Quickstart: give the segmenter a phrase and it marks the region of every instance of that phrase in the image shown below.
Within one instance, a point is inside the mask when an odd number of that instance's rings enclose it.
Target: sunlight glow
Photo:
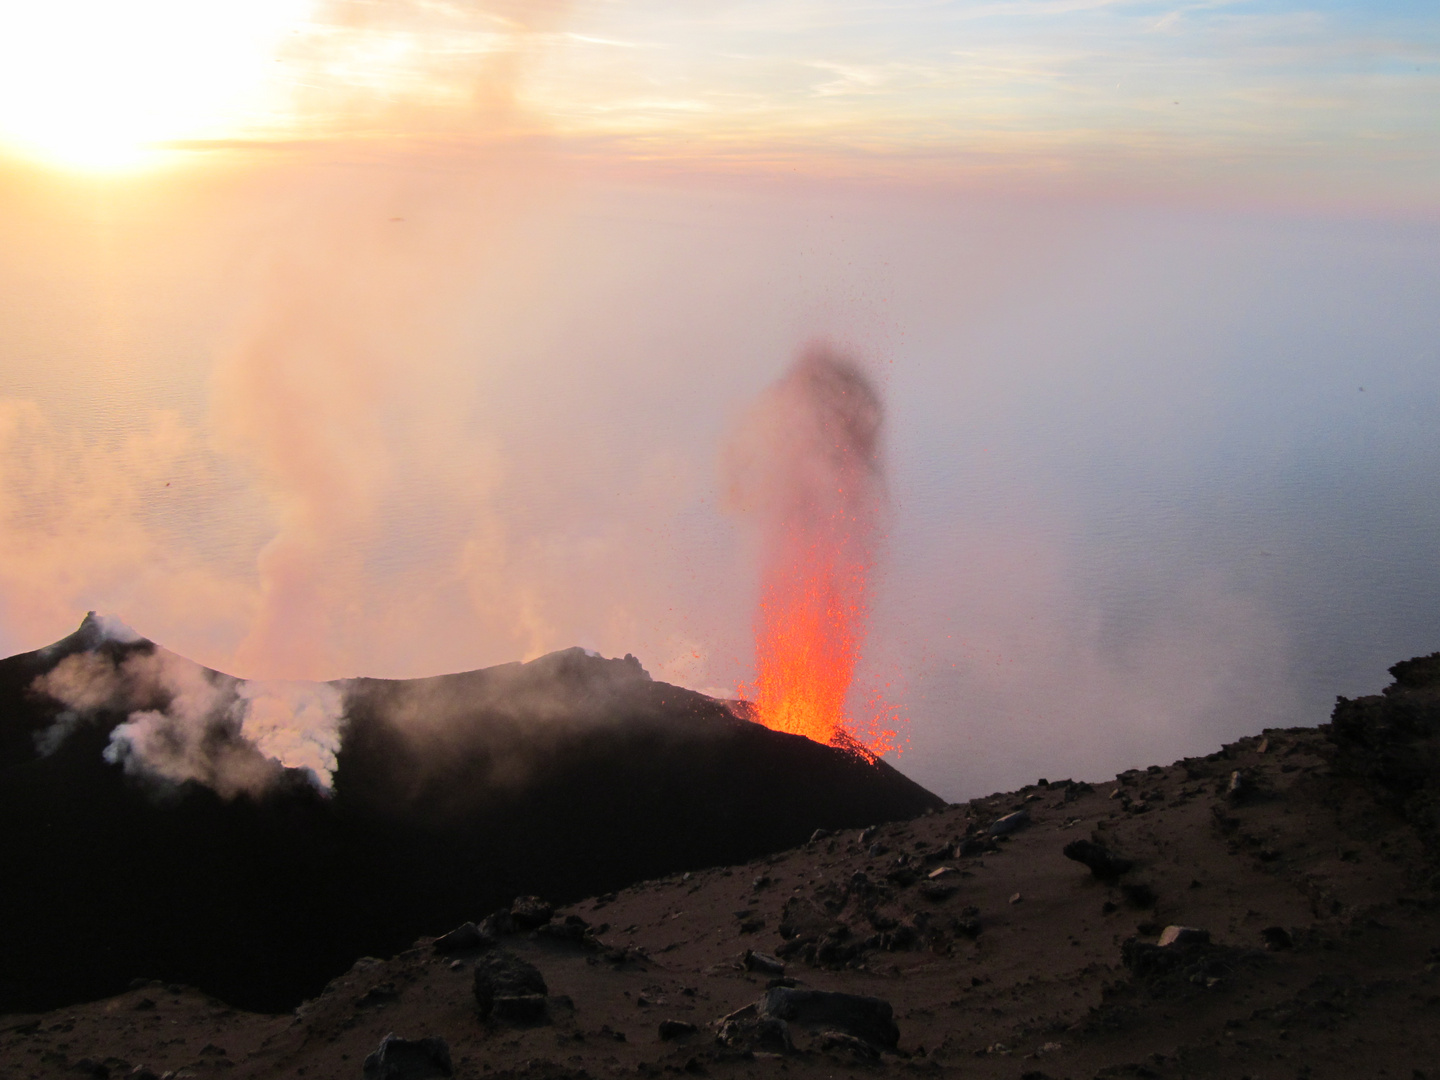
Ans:
[[[241,111],[274,89],[279,50],[288,32],[305,21],[311,0],[249,0],[244,4],[197,3],[193,0],[49,0],[45,3],[0,1],[0,142],[7,148],[52,164],[89,171],[134,168],[160,156],[167,141],[194,138],[221,138],[236,135]]]

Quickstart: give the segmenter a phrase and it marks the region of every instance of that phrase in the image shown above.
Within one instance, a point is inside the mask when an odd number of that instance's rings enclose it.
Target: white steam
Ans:
[[[127,713],[127,719],[113,728],[103,757],[134,776],[166,786],[199,781],[227,799],[243,793],[259,797],[288,769],[306,770],[320,790],[329,791],[336,765],[344,707],[342,690],[334,684],[239,680],[211,670],[162,648],[132,652],[118,660],[102,650],[68,655],[51,670],[35,679],[30,688],[66,706],[53,723],[34,737],[37,750],[43,757],[55,753],[82,723],[94,721],[103,710]],[[99,622],[107,637],[112,622]]]

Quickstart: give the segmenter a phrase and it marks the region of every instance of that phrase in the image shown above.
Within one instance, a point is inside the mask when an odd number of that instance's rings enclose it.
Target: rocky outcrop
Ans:
[[[1328,737],[1334,748],[1333,770],[1336,775],[1361,781],[1370,788],[1378,800],[1401,814],[1424,838],[1432,855],[1440,859],[1440,652],[1394,664],[1389,671],[1395,681],[1380,694],[1354,699],[1338,698],[1332,716]]]

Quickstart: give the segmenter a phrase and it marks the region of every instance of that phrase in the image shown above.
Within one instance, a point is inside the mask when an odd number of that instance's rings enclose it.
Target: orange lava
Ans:
[[[846,555],[843,544],[827,544],[814,538],[790,545],[789,557],[773,560],[767,570],[756,631],[756,684],[751,688],[757,717],[767,727],[877,756],[896,748],[896,733],[877,721],[861,724],[847,717],[845,707],[859,657],[868,615],[867,588],[869,565]]]
[[[879,542],[886,501],[880,447],[884,405],[873,383],[854,362],[819,342],[805,349],[787,373],[760,397],[740,435],[732,442],[727,460],[731,506],[753,515],[760,529],[762,570],[759,608],[756,619],[756,683],[741,690],[752,702],[745,714],[768,727],[846,749],[870,758],[898,748],[895,731],[886,726],[894,711],[872,703],[874,718],[858,723],[845,714],[867,627],[870,578]]]

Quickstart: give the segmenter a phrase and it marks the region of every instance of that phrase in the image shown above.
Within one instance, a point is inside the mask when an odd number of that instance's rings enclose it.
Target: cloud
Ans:
[[[131,620],[152,620],[193,631],[206,627],[191,643],[214,647],[226,637],[215,616],[244,619],[253,602],[248,583],[227,573],[201,545],[208,535],[201,529],[178,535],[168,525],[187,511],[203,509],[210,492],[223,488],[199,433],[173,411],[145,410],[117,435],[77,425],[59,425],[37,401],[0,398],[0,649],[8,653],[62,636],[73,628],[78,612],[98,608],[121,611]],[[230,520],[230,543],[243,538],[243,523]]]
[[[550,44],[572,6],[567,0],[502,0],[441,4],[417,0],[323,0],[278,56],[289,87],[290,118],[282,123],[293,134],[311,133],[326,136],[463,135],[480,139],[533,132],[544,126],[542,118],[526,110],[523,99],[527,73],[538,53]]]

